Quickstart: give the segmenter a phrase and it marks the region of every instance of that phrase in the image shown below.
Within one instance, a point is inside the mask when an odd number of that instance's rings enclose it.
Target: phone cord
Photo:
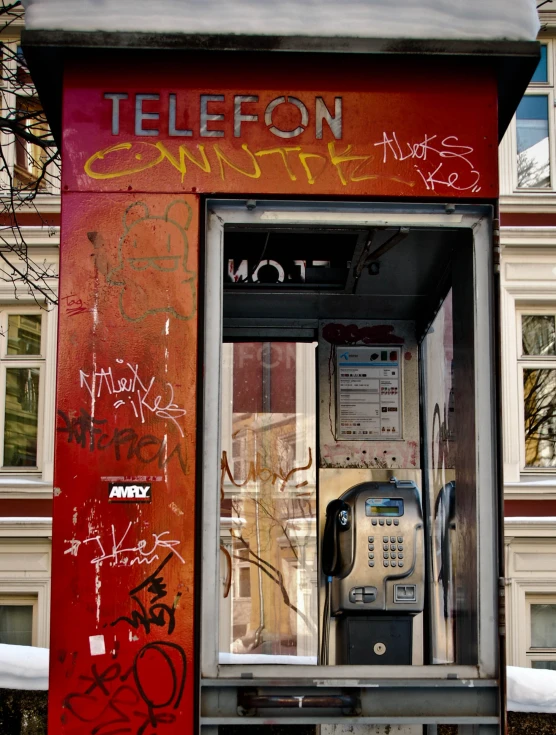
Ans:
[[[330,608],[331,604],[330,600],[331,594],[331,587],[332,577],[327,575],[325,589],[325,599],[323,611],[322,632],[320,659],[321,665],[328,665],[329,661],[330,626]]]

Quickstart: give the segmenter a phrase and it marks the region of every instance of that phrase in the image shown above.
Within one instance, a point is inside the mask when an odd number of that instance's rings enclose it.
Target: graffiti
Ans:
[[[249,462],[246,478],[240,483],[234,477],[229,465],[226,451],[222,451],[221,468],[221,485],[223,488],[226,475],[234,487],[244,487],[247,483],[256,481],[257,479],[264,483],[270,482],[274,485],[277,480],[281,480],[278,490],[282,493],[291,479],[296,473],[311,469],[312,463],[312,452],[310,446],[308,449],[308,461],[306,465],[299,467],[295,467],[287,472],[281,468],[273,469],[262,465],[260,456],[258,453],[255,460]],[[295,485],[296,490],[308,485],[308,481],[306,480]]]
[[[145,423],[145,415],[150,413],[160,418],[172,421],[183,437],[184,433],[177,420],[187,414],[185,409],[179,407],[174,401],[174,389],[171,383],[164,383],[169,395],[165,400],[161,394],[149,396],[156,380],[155,376],[142,380],[139,374],[139,366],[126,363],[121,359],[116,359],[117,367],[95,367],[92,372],[79,371],[80,388],[85,387],[92,399],[100,398],[105,394],[119,398],[113,404],[116,409],[126,405],[126,401],[132,406],[135,416]]]
[[[164,313],[181,320],[190,320],[196,314],[196,272],[189,270],[187,266],[189,247],[187,233],[192,217],[192,210],[188,203],[182,200],[175,200],[166,207],[163,216],[151,215],[145,202],[135,202],[126,208],[123,218],[123,232],[118,245],[118,262],[106,275],[107,283],[119,288],[119,307],[121,315],[128,321],[138,322],[150,315]],[[88,237],[93,243],[97,241],[96,233],[89,233]]]
[[[176,715],[171,710],[177,710],[183,695],[187,671],[187,659],[183,648],[177,644],[165,641],[154,641],[143,646],[138,652],[131,667],[124,671],[120,663],[116,661],[102,669],[93,662],[88,673],[79,675],[79,680],[84,683],[80,690],[68,693],[63,702],[64,709],[82,723],[93,726],[87,731],[92,735],[144,735],[149,728],[155,729],[160,725],[172,725],[176,720]]]
[[[62,410],[58,410],[58,416],[63,420],[63,425],[57,427],[57,432],[67,434],[67,443],[74,443],[82,449],[88,448],[89,452],[104,451],[111,449],[116,460],[127,459],[136,459],[143,464],[149,464],[156,461],[160,469],[166,467],[175,456],[183,473],[187,475],[188,471],[185,446],[178,442],[170,452],[168,448],[168,439],[166,435],[161,439],[153,435],[138,435],[134,429],[129,427],[109,429],[107,425],[107,419],[101,419],[93,418],[85,409],[81,408],[77,416],[71,416]]]
[[[83,303],[82,299],[77,297],[76,295],[72,294],[73,295],[65,296],[60,298],[60,305],[66,309],[65,314],[68,316],[73,316],[78,315],[82,313],[90,311]]]
[[[144,564],[148,565],[159,559],[157,550],[168,549],[183,563],[186,563],[175,547],[182,543],[178,540],[165,538],[170,532],[152,533],[152,541],[141,539],[133,545],[123,547],[124,543],[129,532],[134,523],[130,521],[125,531],[121,534],[116,535],[115,525],[111,525],[111,540],[102,539],[100,532],[81,541],[76,539],[66,540],[70,547],[63,552],[77,557],[81,546],[91,543],[95,543],[97,556],[91,559],[90,564],[99,564],[106,561],[110,562],[110,566],[132,566],[136,564]],[[160,568],[154,572],[155,576]],[[166,563],[167,558],[161,568]]]
[[[347,325],[335,323],[327,323],[323,329],[323,339],[332,344],[341,345],[352,345],[357,343],[368,344],[403,344],[405,339],[398,337],[394,332],[394,326],[390,325],[376,325],[361,327],[351,323]]]
[[[436,168],[423,172],[419,166],[415,165],[416,170],[423,180],[427,189],[435,191],[435,186],[443,186],[459,191],[466,191],[479,192],[480,173],[475,170],[474,166],[469,157],[474,152],[471,146],[460,145],[458,137],[451,135],[439,140],[437,135],[425,135],[422,140],[415,143],[405,141],[403,147],[399,142],[395,131],[390,135],[384,132],[382,141],[375,143],[375,147],[383,146],[383,164],[387,163],[390,158],[396,161],[403,161],[407,159],[425,161],[436,158],[447,159],[458,159],[465,163],[470,169],[464,179],[461,173],[447,170],[446,159],[437,163]],[[445,179],[434,178],[441,174]]]
[[[121,616],[112,622],[110,626],[114,626],[121,622],[125,622],[136,630],[142,626],[146,634],[150,633],[151,625],[163,628],[167,625],[167,633],[171,635],[175,627],[175,612],[182,593],[178,592],[172,606],[159,602],[167,596],[166,584],[161,572],[173,556],[172,551],[163,561],[152,574],[148,576],[145,580],[129,592],[131,598],[137,606],[139,610],[133,610],[130,616]],[[151,597],[148,603],[148,610],[138,597],[138,593],[145,589]]]
[[[154,143],[143,141],[119,143],[98,151],[88,158],[84,165],[85,173],[92,179],[107,180],[140,173],[164,164],[178,171],[182,184],[191,166],[210,178],[217,176],[225,182],[228,170],[250,179],[263,179],[268,175],[275,179],[280,170],[290,181],[297,181],[301,177],[311,186],[324,175],[335,174],[343,187],[367,180],[389,179],[413,188],[416,182],[395,176],[385,176],[382,167],[402,164],[401,170],[407,172],[406,160],[419,161],[414,167],[428,188],[441,187],[476,192],[480,176],[471,159],[473,147],[460,144],[458,136],[451,135],[440,138],[436,135],[425,135],[416,142],[405,142],[403,147],[398,141],[395,133],[389,134],[385,132],[381,141],[369,144],[372,149],[383,146],[383,158],[378,158],[373,150],[369,152],[345,142],[341,151],[334,140],[318,153],[304,149],[301,145],[279,146],[253,150],[245,143],[238,149],[225,153],[219,144],[196,144],[196,152],[191,145],[181,144],[173,152],[161,141]],[[454,165],[464,166],[464,171],[453,171]],[[441,169],[445,179],[435,178]],[[271,161],[267,169],[265,161]]]

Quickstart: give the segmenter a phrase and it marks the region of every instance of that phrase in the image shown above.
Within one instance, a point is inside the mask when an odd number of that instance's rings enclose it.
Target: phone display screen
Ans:
[[[404,504],[402,499],[396,498],[368,498],[365,502],[365,512],[367,516],[381,516],[398,517],[403,515],[404,511]]]

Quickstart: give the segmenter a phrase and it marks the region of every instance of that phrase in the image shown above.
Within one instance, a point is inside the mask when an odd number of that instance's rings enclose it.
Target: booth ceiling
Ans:
[[[22,0],[26,10],[26,27],[31,30],[132,32],[277,36],[379,38],[386,39],[535,40],[539,27],[535,0],[393,0],[305,0],[301,3],[297,0],[103,0]]]

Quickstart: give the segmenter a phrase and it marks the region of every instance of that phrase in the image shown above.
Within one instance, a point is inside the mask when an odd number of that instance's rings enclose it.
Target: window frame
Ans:
[[[12,305],[8,306],[0,305],[0,405],[4,406],[0,414],[0,475],[23,475],[34,476],[41,475],[43,470],[44,425],[46,356],[47,338],[47,312],[39,306]],[[37,448],[36,465],[23,467],[4,466],[4,445],[7,369],[20,368],[39,369],[39,375],[37,425]],[[27,356],[7,354],[8,332],[8,320],[10,315],[41,315],[41,337],[40,354]]]
[[[526,644],[525,659],[527,668],[532,668],[532,661],[554,661],[556,664],[556,646],[547,648],[532,647],[531,608],[533,604],[551,604],[556,605],[556,594],[548,592],[544,593],[532,593],[525,593],[526,621]]]
[[[268,678],[294,682],[304,678],[321,681],[325,686],[338,686],[337,682],[376,676],[380,678],[445,680],[448,674],[463,679],[496,678],[498,668],[495,600],[493,595],[496,560],[495,529],[492,509],[496,494],[493,461],[477,463],[477,482],[483,490],[477,504],[478,536],[482,540],[478,550],[478,596],[481,601],[482,613],[477,622],[481,647],[478,659],[473,665],[413,665],[409,667],[356,665],[219,664],[218,639],[213,633],[218,628],[220,576],[218,572],[219,556],[219,493],[221,434],[220,390],[221,382],[221,343],[223,332],[223,235],[227,226],[269,224],[279,227],[300,226],[307,229],[320,226],[354,228],[382,225],[472,229],[474,233],[474,303],[475,353],[492,368],[495,338],[489,309],[493,298],[491,273],[493,251],[491,209],[486,205],[455,204],[453,213],[446,215],[445,206],[436,203],[366,202],[343,202],[320,200],[258,200],[254,209],[242,198],[206,198],[205,307],[203,337],[203,362],[205,366],[203,385],[202,419],[204,428],[202,450],[202,512],[203,518],[200,593],[200,661],[201,687],[209,679],[229,680],[249,677],[252,683]],[[480,426],[494,426],[495,418],[490,370],[479,371],[475,362],[475,396],[477,456],[494,457],[494,432],[478,430]]]
[[[519,416],[519,438],[520,474],[534,474],[549,475],[556,474],[556,467],[538,467],[526,465],[525,432],[524,381],[523,377],[525,369],[556,369],[556,353],[554,356],[524,355],[522,345],[522,320],[524,315],[554,316],[556,325],[556,304],[547,303],[546,305],[529,307],[525,305],[516,305],[516,363],[518,384]]]

